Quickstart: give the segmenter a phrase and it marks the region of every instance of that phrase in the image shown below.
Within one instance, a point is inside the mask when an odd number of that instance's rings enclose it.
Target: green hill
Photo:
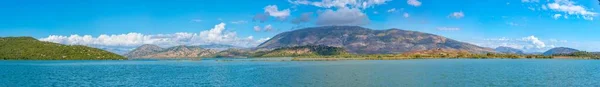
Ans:
[[[329,56],[340,55],[344,55],[351,54],[344,50],[346,49],[340,47],[322,46],[321,45],[317,46],[312,45],[308,45],[306,46],[302,46],[288,47],[278,48],[271,51],[261,52],[255,53],[261,57],[288,57],[307,56]]]
[[[7,60],[111,60],[126,59],[125,57],[106,51],[100,49],[77,45],[64,45],[55,43],[40,41],[34,38],[30,37],[0,37],[0,59]]]

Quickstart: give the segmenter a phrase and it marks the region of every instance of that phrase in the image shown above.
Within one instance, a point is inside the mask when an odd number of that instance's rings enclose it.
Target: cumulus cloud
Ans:
[[[528,42],[532,44],[537,48],[542,48],[546,47],[546,44],[540,40],[536,37],[532,35],[532,36],[525,37],[520,40],[522,40]]]
[[[328,9],[318,14],[318,17],[316,23],[318,25],[365,25],[370,23],[368,16],[359,9],[353,8],[340,8],[336,10],[334,10]]]
[[[449,15],[449,17],[459,19],[463,18],[465,16],[463,12],[461,11],[459,12],[454,12]]]
[[[306,13],[302,13],[301,16],[298,17],[292,20],[291,23],[295,24],[299,24],[303,23],[310,22],[311,18],[314,13],[312,12],[304,12]]]
[[[55,35],[51,35],[45,38],[41,38],[40,40],[64,44],[73,45],[84,45],[101,48],[111,47],[114,48],[120,48],[124,47],[127,48],[136,47],[145,44],[155,44],[163,47],[167,47],[181,45],[193,45],[216,44],[223,44],[239,46],[244,47],[250,47],[255,46],[262,43],[262,39],[256,40],[252,38],[246,38],[238,37],[235,32],[225,32],[225,23],[220,23],[210,30],[202,31],[198,33],[187,33],[183,32],[171,34],[163,34],[147,35],[139,33],[135,33],[119,34],[109,35],[103,34],[96,37],[89,35],[73,35],[67,36]]]
[[[583,19],[588,20],[593,20],[595,16],[597,16],[598,13],[591,11],[585,8],[584,6],[578,5],[574,2],[569,0],[554,0],[556,1],[552,3],[548,3],[546,7],[547,7],[547,9],[553,10],[553,11],[566,13],[566,15],[574,15],[581,16]]]
[[[404,12],[403,17],[407,18],[411,16],[409,15],[411,14],[405,13]]]
[[[277,18],[281,20],[286,19],[289,15],[290,17],[290,11],[289,9],[279,10],[277,6],[278,5],[269,5],[264,8],[265,13],[269,14],[269,15]]]
[[[417,7],[421,6],[422,3],[420,1],[416,0],[409,0],[406,2],[410,5]]]
[[[389,1],[392,1],[390,0],[324,0],[318,1],[300,0],[288,0],[290,3],[298,5],[310,5],[318,7],[327,8],[332,8],[336,7],[337,8],[358,8],[363,9],[375,6],[375,5],[379,5],[384,4]]]

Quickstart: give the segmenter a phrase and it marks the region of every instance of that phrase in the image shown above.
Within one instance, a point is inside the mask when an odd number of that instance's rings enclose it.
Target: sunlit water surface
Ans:
[[[361,86],[377,87],[382,86],[508,86],[600,86],[600,61],[596,60],[536,60],[514,59],[489,59],[485,60],[467,59],[443,59],[421,60],[386,60],[382,61],[372,60],[324,61],[235,61],[238,59],[229,59],[225,61],[219,61],[212,59],[206,60],[137,60],[115,61],[0,61],[0,86],[5,87],[38,86],[164,86],[246,86],[269,87],[296,86],[336,86],[340,87]]]

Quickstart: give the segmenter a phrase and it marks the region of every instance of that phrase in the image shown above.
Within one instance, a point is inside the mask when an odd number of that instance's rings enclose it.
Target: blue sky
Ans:
[[[74,0],[12,0],[0,2],[0,36],[32,36],[42,40],[66,44],[78,44],[104,48],[129,48],[145,44],[158,44],[162,46],[211,44],[228,44],[249,47],[255,46],[265,40],[279,33],[299,28],[334,25],[353,25],[376,29],[384,29],[395,28],[418,31],[436,34],[454,39],[487,47],[507,46],[525,50],[529,52],[539,52],[555,47],[570,47],[590,51],[600,51],[600,35],[594,33],[600,32],[597,10],[600,6],[597,0],[237,0],[233,1],[225,0]],[[303,20],[297,24],[291,22]]]

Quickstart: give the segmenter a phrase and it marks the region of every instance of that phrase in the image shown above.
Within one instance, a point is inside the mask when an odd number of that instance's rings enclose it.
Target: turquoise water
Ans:
[[[270,87],[293,86],[335,86],[339,87],[360,86],[462,86],[600,86],[600,61],[596,60],[530,60],[498,59],[481,60],[465,59],[406,60],[364,61],[317,61],[305,62],[283,61],[234,61],[203,60],[199,61],[183,60],[138,60],[116,61],[0,61],[0,86],[5,87],[38,86],[164,86],[246,86]]]

